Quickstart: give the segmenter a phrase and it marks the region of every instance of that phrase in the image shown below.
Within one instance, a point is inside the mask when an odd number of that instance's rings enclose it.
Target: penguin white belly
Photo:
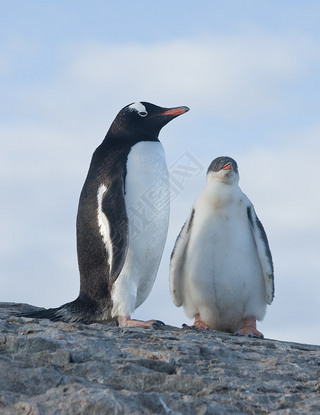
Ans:
[[[210,327],[220,330],[234,331],[239,328],[245,317],[253,316],[260,321],[264,316],[266,307],[264,281],[257,250],[249,224],[245,206],[241,204],[233,204],[225,209],[212,212],[212,207],[204,206],[197,207],[188,248],[187,259],[185,266],[185,295],[184,304],[187,314],[192,318],[197,312]]]
[[[154,283],[166,240],[169,220],[169,204],[170,194],[168,174],[164,150],[160,142],[139,142],[133,146],[128,156],[127,165],[127,171],[125,183],[125,199],[129,229],[127,254],[123,268],[112,289],[112,297],[113,303],[112,316],[129,316],[148,296]]]

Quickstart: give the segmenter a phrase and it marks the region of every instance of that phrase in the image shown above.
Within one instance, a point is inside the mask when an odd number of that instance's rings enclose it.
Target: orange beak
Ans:
[[[189,108],[184,106],[183,107],[179,107],[170,109],[160,114],[161,115],[171,115],[175,116],[176,115],[180,115],[190,110],[189,109]]]
[[[229,162],[223,166],[224,171],[225,170],[229,170],[232,169],[232,165],[231,162]]]

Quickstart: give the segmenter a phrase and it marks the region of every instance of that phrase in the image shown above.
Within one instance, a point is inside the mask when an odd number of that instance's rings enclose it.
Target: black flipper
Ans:
[[[102,203],[102,211],[108,223],[109,229],[110,247],[112,252],[109,252],[110,263],[109,284],[112,285],[118,277],[123,267],[127,253],[128,241],[128,222],[124,194],[124,184],[122,178],[113,182],[103,196]]]

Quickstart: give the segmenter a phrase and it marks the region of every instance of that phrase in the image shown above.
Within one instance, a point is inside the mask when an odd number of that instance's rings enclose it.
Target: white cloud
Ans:
[[[189,105],[196,114],[213,116],[233,121],[269,113],[275,114],[281,110],[288,116],[289,107],[295,111],[304,105],[304,99],[292,93],[293,88],[308,81],[308,76],[317,70],[320,60],[319,45],[310,38],[295,33],[285,33],[273,35],[257,30],[244,34],[176,40],[169,42],[142,45],[133,43],[117,45],[93,41],[65,46],[60,52],[61,66],[53,72],[46,81],[42,75],[38,83],[36,78],[29,84],[20,85],[19,90],[12,90],[10,99],[15,96],[16,104],[26,112],[35,111],[40,119],[44,117],[61,125],[74,125],[78,119],[85,118],[88,124],[92,120],[94,124],[114,113],[124,105],[137,100],[147,100],[162,105]]]
[[[70,52],[72,58],[68,70],[68,77],[88,90],[94,95],[108,96],[126,102],[126,96],[156,97],[161,102],[183,100],[190,102],[210,114],[214,113],[224,117],[238,117],[249,111],[254,113],[281,107],[284,96],[281,91],[292,82],[296,82],[305,72],[315,59],[319,60],[319,47],[312,40],[293,34],[275,36],[259,32],[252,32],[245,35],[201,38],[194,40],[183,40],[160,44],[143,45],[131,44],[116,46],[99,43],[87,43]]]

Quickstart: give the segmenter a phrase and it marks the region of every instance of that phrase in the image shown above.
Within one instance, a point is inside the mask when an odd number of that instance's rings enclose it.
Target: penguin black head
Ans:
[[[112,139],[123,140],[132,142],[145,141],[158,141],[158,136],[161,129],[169,122],[173,119],[189,110],[189,108],[185,106],[170,108],[165,108],[146,102],[135,102],[121,109],[112,124],[105,139]]]
[[[233,183],[239,181],[239,177],[238,166],[235,160],[230,157],[226,156],[221,156],[213,160],[209,166],[207,171],[207,175],[208,179],[210,178],[227,183]]]

